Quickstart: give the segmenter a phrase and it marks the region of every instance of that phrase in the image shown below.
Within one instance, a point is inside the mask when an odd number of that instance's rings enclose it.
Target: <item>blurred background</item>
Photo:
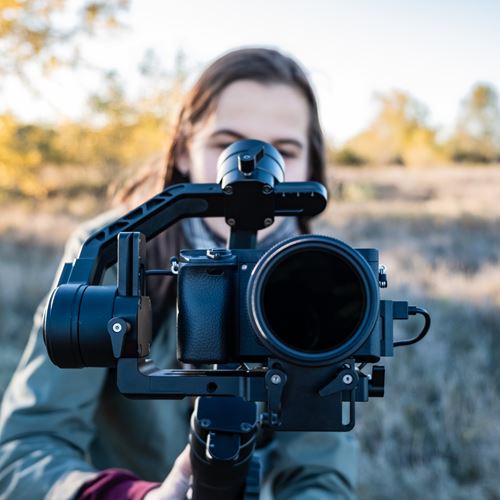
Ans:
[[[160,160],[181,95],[208,62],[231,48],[252,45],[274,46],[301,60],[316,88],[327,142],[331,204],[316,225],[316,231],[336,236],[352,245],[376,247],[389,270],[388,298],[404,298],[430,309],[434,321],[430,335],[420,345],[397,350],[395,358],[388,361],[386,398],[359,405],[356,433],[361,442],[359,495],[363,499],[413,498],[430,499],[500,499],[500,187],[500,4],[494,0],[397,2],[389,0],[351,2],[288,0],[246,2],[186,0],[181,2],[142,0],[0,0],[0,362],[0,396],[4,391],[26,342],[34,310],[50,287],[65,240],[78,224],[110,207],[110,197],[143,164]],[[418,319],[398,329],[401,338],[419,331]]]

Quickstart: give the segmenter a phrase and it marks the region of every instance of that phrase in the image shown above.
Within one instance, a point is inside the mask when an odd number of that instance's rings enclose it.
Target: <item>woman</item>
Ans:
[[[186,450],[179,457],[169,475],[165,476],[186,443],[189,427],[190,401],[134,401],[123,398],[117,391],[112,374],[107,369],[61,370],[52,365],[48,359],[41,335],[41,305],[39,309],[28,345],[4,398],[0,424],[0,492],[11,498],[147,498],[183,498],[189,473],[189,458]],[[259,139],[273,144],[285,156],[287,181],[324,180],[323,143],[315,98],[304,72],[293,60],[274,50],[264,49],[240,49],[224,55],[206,69],[185,98],[168,152],[164,169],[152,171],[125,191],[122,202],[130,208],[169,185],[181,182],[215,182],[217,157],[226,146],[240,138]],[[261,498],[311,499],[354,498],[356,444],[350,435],[330,433],[276,433],[268,455],[270,465],[262,489]],[[224,245],[228,230],[223,219],[188,219],[147,244],[150,267],[160,267],[182,248],[204,248]],[[175,287],[172,281],[156,277],[148,283],[153,306],[154,338],[151,355],[160,366],[175,367]],[[308,220],[287,218],[259,233],[259,247],[266,248],[289,236],[309,231]],[[72,261],[89,233],[117,217],[126,208],[122,207],[86,224],[68,244],[62,262]],[[106,279],[113,280],[112,269]]]

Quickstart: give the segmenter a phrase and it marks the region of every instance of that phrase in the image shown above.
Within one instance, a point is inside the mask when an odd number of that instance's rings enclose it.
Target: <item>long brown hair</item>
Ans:
[[[144,199],[173,184],[189,182],[189,175],[184,175],[177,166],[178,157],[186,150],[191,131],[196,124],[208,116],[215,108],[221,92],[230,84],[239,80],[250,80],[265,84],[287,84],[299,90],[305,98],[309,107],[310,117],[308,130],[310,179],[325,184],[325,160],[323,136],[319,121],[317,102],[310,83],[304,71],[297,62],[277,50],[266,48],[243,48],[226,53],[208,66],[185,96],[168,145],[165,161],[162,166],[152,165],[121,192],[120,201],[130,204],[132,199]],[[171,256],[177,254],[183,245],[183,234],[179,224],[148,242],[148,259],[151,266],[158,267],[165,266]],[[162,278],[151,277],[149,285],[149,293],[152,299],[155,331],[163,319],[165,310],[175,299],[175,286],[170,278]],[[299,218],[299,228],[302,233],[310,232],[308,218]]]

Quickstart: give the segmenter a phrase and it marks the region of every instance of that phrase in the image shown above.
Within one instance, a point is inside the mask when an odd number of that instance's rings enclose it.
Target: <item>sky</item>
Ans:
[[[445,133],[450,130],[457,116],[460,102],[476,82],[488,82],[500,90],[500,1],[422,0],[412,2],[403,0],[254,0],[250,1],[224,0],[131,0],[131,10],[123,17],[129,28],[121,33],[92,40],[85,44],[85,57],[102,67],[117,69],[124,77],[132,92],[139,84],[137,68],[147,49],[154,49],[165,67],[172,68],[178,50],[185,52],[192,79],[206,63],[226,51],[239,46],[264,45],[278,48],[299,60],[308,72],[318,95],[322,123],[327,135],[339,144],[368,126],[377,109],[374,95],[396,89],[408,92],[429,107],[431,123]],[[87,94],[98,90],[98,81],[90,74],[62,72],[53,76],[50,81],[40,81],[38,87],[51,106],[34,99],[18,85],[8,81],[0,98],[0,111],[8,109],[25,119],[51,119],[58,116],[78,117],[83,113]]]

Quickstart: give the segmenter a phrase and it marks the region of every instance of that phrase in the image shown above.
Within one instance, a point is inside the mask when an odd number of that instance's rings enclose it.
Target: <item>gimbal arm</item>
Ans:
[[[234,231],[245,231],[261,229],[273,222],[275,216],[312,216],[321,212],[326,205],[326,188],[317,182],[297,183],[281,183],[273,187],[257,182],[249,182],[241,188],[223,190],[219,184],[179,184],[168,188],[120,218],[91,235],[83,245],[79,256],[74,263],[65,264],[59,283],[95,285],[100,284],[105,270],[117,262],[117,237],[120,232],[141,232],[148,241],[180,220],[191,217],[225,217]],[[252,198],[252,211],[242,204],[242,197]],[[257,194],[257,203],[255,199],[256,190],[261,192]]]

